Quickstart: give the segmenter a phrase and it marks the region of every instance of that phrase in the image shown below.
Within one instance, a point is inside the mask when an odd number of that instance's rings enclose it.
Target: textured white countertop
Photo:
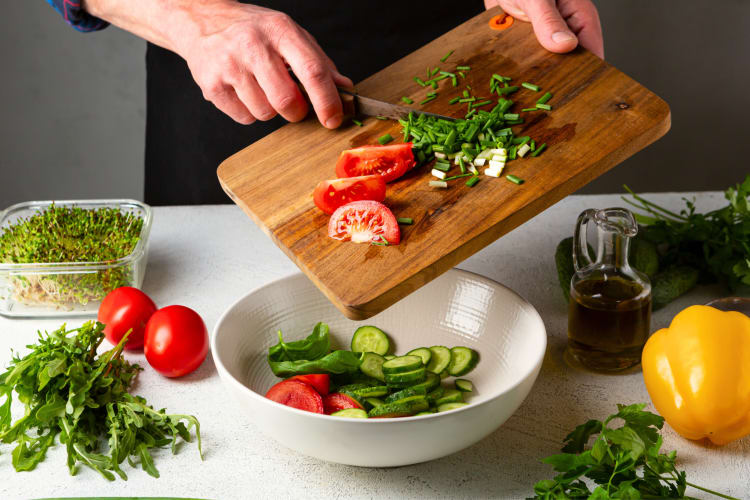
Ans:
[[[576,216],[584,209],[624,205],[618,195],[570,196],[459,265],[505,284],[529,300],[539,311],[548,330],[549,342],[542,370],[528,398],[514,415],[494,434],[462,452],[431,462],[392,469],[359,468],[323,462],[294,453],[259,432],[248,415],[243,414],[222,386],[210,355],[197,371],[181,379],[165,379],[149,368],[141,353],[127,356],[145,367],[134,390],[159,409],[196,415],[201,422],[205,460],[201,461],[194,445],[184,445],[175,457],[167,449],[154,454],[162,478],[154,479],[141,470],[123,466],[130,480],[110,482],[83,466],[73,478],[67,472],[64,447],[56,446],[33,472],[16,472],[12,469],[9,445],[0,445],[0,499],[64,496],[174,496],[218,499],[281,498],[520,498],[531,495],[534,482],[555,475],[550,467],[539,462],[539,458],[559,452],[565,434],[589,418],[602,418],[614,412],[617,403],[649,402],[640,370],[623,375],[597,375],[568,366],[564,360],[567,308],[558,285],[553,255],[558,241],[572,233]],[[144,289],[160,306],[180,303],[200,311],[210,331],[225,308],[254,288],[297,271],[296,267],[236,206],[205,206],[156,208]],[[750,491],[750,437],[720,448],[684,440],[665,425],[664,450],[677,449],[679,467],[686,470],[689,481],[742,498]],[[24,346],[35,341],[37,329],[56,329],[61,320],[11,320],[0,317],[0,366],[10,359],[10,348],[25,352]],[[652,330],[665,326],[676,312],[690,304],[703,303],[723,292],[717,288],[705,287],[688,294],[652,316]],[[724,203],[721,193],[703,193],[696,196],[699,210],[716,208]],[[673,208],[682,208],[681,194],[661,194],[648,197]],[[694,497],[705,498],[698,490],[688,490]],[[68,321],[72,327],[83,320]]]

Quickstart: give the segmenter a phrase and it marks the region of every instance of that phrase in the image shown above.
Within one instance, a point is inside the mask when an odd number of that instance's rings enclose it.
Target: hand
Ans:
[[[342,104],[336,86],[353,87],[351,80],[341,75],[311,35],[284,13],[231,0],[197,1],[198,9],[186,8],[187,22],[177,24],[170,37],[171,47],[186,60],[195,80],[202,90],[204,97],[236,121],[243,124],[269,120],[279,114],[289,121],[300,121],[306,116],[308,109],[307,102],[287,70],[289,66],[303,86],[321,123],[328,128],[339,127],[343,118]]]
[[[499,6],[507,13],[515,18],[532,23],[534,31],[541,45],[551,52],[562,53],[571,51],[579,44],[599,57],[604,59],[604,51],[601,25],[596,8],[590,0],[532,0],[485,0],[485,6],[489,8]]]

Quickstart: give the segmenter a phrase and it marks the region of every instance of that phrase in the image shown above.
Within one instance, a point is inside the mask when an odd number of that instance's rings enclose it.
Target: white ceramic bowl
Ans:
[[[255,424],[266,434],[292,449],[323,460],[359,466],[398,466],[428,461],[456,452],[481,440],[503,424],[525,399],[538,374],[546,348],[546,334],[543,322],[534,307],[509,289],[491,280],[469,272],[454,269],[444,274],[381,313],[363,322],[355,322],[344,317],[304,275],[298,274],[274,282],[255,290],[233,304],[220,318],[212,335],[212,352],[221,378]],[[318,321],[329,323],[333,345],[348,348],[354,329],[364,324],[373,324],[387,332],[399,354],[420,346],[444,345],[449,347],[466,344],[478,351],[481,357],[476,369],[467,376],[474,383],[475,391],[468,401],[470,405],[457,410],[425,416],[389,419],[346,419],[302,411],[265,399],[264,394],[277,380],[266,362],[267,349],[278,342],[276,331],[281,328],[285,339],[294,340],[307,336]]]

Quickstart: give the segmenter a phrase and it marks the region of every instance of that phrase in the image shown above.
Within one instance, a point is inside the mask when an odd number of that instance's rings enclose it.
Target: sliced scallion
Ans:
[[[456,66],[456,69],[462,71],[467,71],[471,70],[471,67],[469,66]]]
[[[402,218],[398,218],[397,220],[398,224],[405,225],[411,225],[413,224],[413,220],[412,218],[408,218],[404,217]]]
[[[440,60],[442,62],[446,62],[447,59],[452,55],[454,51],[452,50],[451,49],[448,53],[443,56]]]
[[[407,104],[413,104],[414,101],[410,98],[405,96],[401,98],[402,101]]]
[[[539,109],[548,110],[548,111],[552,109],[552,108],[550,105],[542,103],[543,104],[538,104],[535,106]]]
[[[352,123],[353,123],[357,126],[362,127],[363,125],[364,124],[360,121],[355,119],[352,119]]]
[[[460,97],[455,97],[449,101],[449,104],[453,105],[460,101]]]
[[[541,104],[545,104],[547,102],[552,98],[553,94],[549,92],[547,92],[537,101],[537,105]]]
[[[531,157],[535,157],[541,154],[542,152],[546,147],[547,146],[546,143],[544,143],[542,144],[535,148],[536,149],[532,152]]]
[[[472,187],[475,185],[479,182],[479,177],[475,175],[473,177],[466,182],[466,186],[471,187]]]
[[[523,184],[525,181],[514,175],[510,174],[508,174],[507,176],[506,174],[506,179],[518,185]]]
[[[533,91],[538,92],[540,89],[541,88],[537,85],[527,82],[523,82],[522,85],[523,87]]]
[[[384,145],[392,141],[393,141],[393,137],[388,133],[378,138],[378,142],[382,145]]]

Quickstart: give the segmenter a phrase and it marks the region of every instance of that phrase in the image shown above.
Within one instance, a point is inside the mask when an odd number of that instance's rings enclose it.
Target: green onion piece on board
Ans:
[[[498,95],[499,94],[507,94],[512,93],[518,91],[519,88],[516,86],[507,86],[509,87],[504,87],[497,90]]]
[[[375,119],[382,120],[387,120],[388,118],[384,116],[379,115],[375,117],[377,118]]]
[[[393,137],[388,133],[378,138],[378,142],[382,145],[384,145],[392,141],[393,141]]]
[[[540,87],[534,84],[527,82],[523,82],[522,85],[523,87],[533,91],[538,92],[540,89]]]
[[[435,99],[437,97],[434,95],[428,97],[422,101],[421,100],[420,105],[423,105]]]
[[[357,126],[362,127],[363,125],[364,124],[360,121],[355,119],[352,119],[352,123],[353,123]]]
[[[405,218],[398,218],[397,220],[398,224],[407,225],[412,225],[413,223],[413,219],[404,217]]]
[[[455,97],[449,101],[449,104],[453,105],[460,101],[460,97]]]
[[[541,103],[543,104],[538,104],[535,106],[539,109],[548,110],[548,111],[552,109],[552,108],[550,105]]]
[[[423,87],[427,85],[426,84],[423,80],[418,77],[414,77],[414,81],[419,84],[419,85]]]
[[[452,50],[451,50],[441,58],[441,62],[446,62],[447,59],[452,55],[454,51]]]
[[[485,100],[474,104],[473,106],[475,107],[479,107],[484,106],[494,101],[489,100]]]
[[[547,92],[537,101],[537,105],[540,104],[544,104],[550,100],[552,98],[553,94],[549,92]]]
[[[469,66],[456,66],[456,69],[462,71],[467,71],[471,70],[471,67]]]
[[[436,163],[433,168],[434,168],[441,171],[446,172],[450,170],[450,166],[448,165],[437,163]]]
[[[464,173],[466,174],[454,175],[456,176],[447,177],[444,179],[443,180],[445,181],[449,181],[461,178],[473,176],[475,174],[469,173]]]
[[[506,179],[518,185],[523,184],[525,181],[522,179],[521,179],[514,175],[510,174],[508,175],[506,175]]]
[[[539,145],[531,155],[532,157],[536,157],[539,156],[546,147],[547,146],[546,143],[542,143],[544,144]]]
[[[413,104],[414,101],[410,98],[405,96],[401,98],[402,101],[407,104]]]
[[[468,187],[472,187],[478,183],[479,182],[479,178],[478,176],[474,176],[466,182],[466,184]]]
[[[533,108],[525,108],[520,111],[524,112],[536,111],[539,109],[535,107]]]
[[[437,81],[433,80],[432,80],[430,84],[433,89],[436,90],[438,89],[438,86]]]

